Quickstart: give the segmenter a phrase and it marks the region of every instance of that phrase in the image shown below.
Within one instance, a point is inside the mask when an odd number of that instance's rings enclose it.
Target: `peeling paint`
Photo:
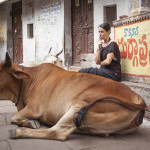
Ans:
[[[53,55],[62,49],[64,49],[64,15],[63,11],[62,2],[65,0],[41,0],[43,1],[38,0],[34,1],[35,0],[27,0],[24,2],[23,0],[23,44],[24,62],[27,61],[33,61],[40,62],[47,54],[51,46],[53,48],[52,50]],[[34,29],[34,36],[32,39],[28,39],[26,35],[28,31],[27,31],[26,27],[28,23],[33,23]],[[64,60],[64,56],[65,55],[61,54],[62,59]]]
[[[3,56],[6,50],[7,46],[7,31],[5,17],[5,9],[1,8],[0,13],[0,61],[3,60]]]

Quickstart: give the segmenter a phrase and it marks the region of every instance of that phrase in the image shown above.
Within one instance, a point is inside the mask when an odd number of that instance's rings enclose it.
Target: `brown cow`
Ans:
[[[107,136],[114,133],[121,134],[127,134],[135,131],[142,122],[145,108],[146,105],[142,98],[125,85],[121,83],[105,78],[90,74],[84,74],[75,72],[71,72],[64,70],[61,68],[49,63],[30,68],[31,67],[22,67],[17,64],[13,64],[7,52],[6,55],[6,59],[0,63],[0,99],[9,99],[17,105],[18,111],[11,119],[11,122],[24,127],[29,127],[20,129],[10,130],[10,136],[13,138],[40,138],[60,140],[65,140],[72,132],[78,132],[88,134],[95,134]],[[46,129],[35,129],[39,127],[38,121],[53,127]]]

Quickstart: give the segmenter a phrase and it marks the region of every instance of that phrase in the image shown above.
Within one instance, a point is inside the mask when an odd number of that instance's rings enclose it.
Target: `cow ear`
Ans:
[[[12,61],[7,51],[6,53],[4,66],[9,67],[12,65]]]
[[[30,78],[29,74],[26,73],[22,71],[14,71],[10,73],[16,78],[19,79],[29,79]]]

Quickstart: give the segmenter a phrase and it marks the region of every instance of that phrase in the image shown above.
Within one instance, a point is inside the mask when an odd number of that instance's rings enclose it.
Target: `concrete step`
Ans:
[[[122,81],[123,83],[136,90],[143,90],[149,92],[150,92],[150,85],[141,83],[137,83],[128,81]]]
[[[146,84],[138,83],[127,81],[122,81],[122,82],[132,89],[132,90],[138,94],[145,100],[147,104],[150,104],[150,85]]]

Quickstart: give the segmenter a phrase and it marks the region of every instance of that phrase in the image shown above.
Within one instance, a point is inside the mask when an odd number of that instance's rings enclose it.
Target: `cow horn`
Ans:
[[[61,51],[56,54],[56,58],[57,57],[63,52],[63,48]]]
[[[51,53],[52,47],[50,47],[49,54]]]
[[[12,64],[12,62],[8,52],[6,52],[5,60],[5,64],[3,64],[7,67],[10,67]]]

